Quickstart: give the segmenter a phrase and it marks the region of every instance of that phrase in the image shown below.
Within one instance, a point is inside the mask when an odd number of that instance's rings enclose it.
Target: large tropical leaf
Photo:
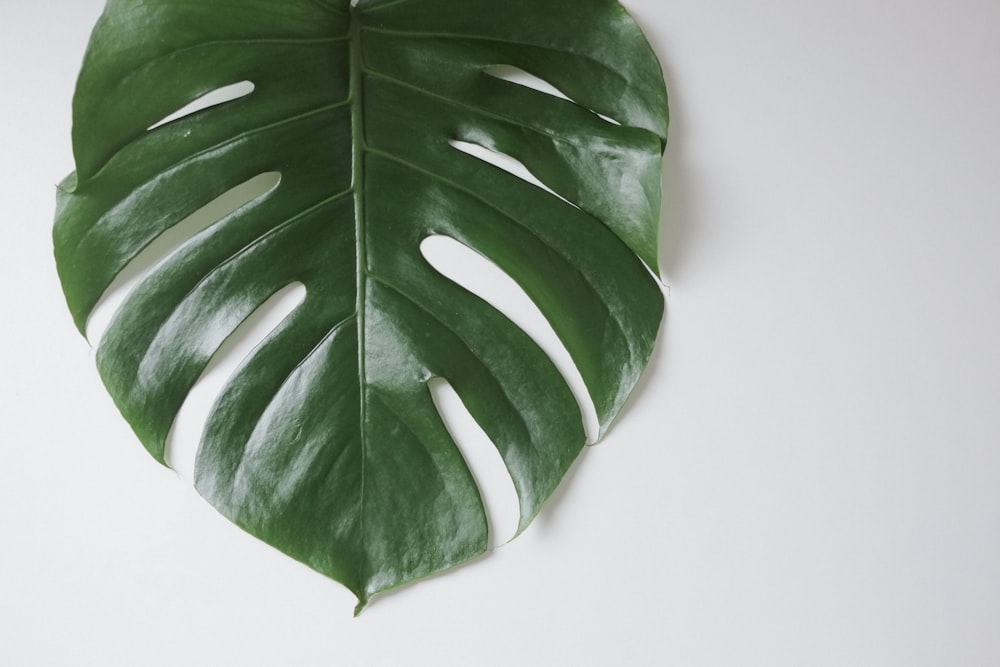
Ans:
[[[61,185],[54,236],[57,263],[70,310],[80,330],[117,275],[151,243],[191,213],[254,176],[277,171],[281,183],[188,238],[153,268],[120,308],[97,350],[99,372],[118,407],[152,456],[164,463],[166,437],[187,394],[224,341],[271,296],[293,283],[305,285],[306,298],[235,372],[212,410],[196,460],[195,483],[200,493],[240,527],[351,588],[362,607],[373,594],[470,559],[487,548],[487,522],[474,479],[436,410],[427,382],[446,378],[497,447],[518,492],[523,531],[586,442],[579,408],[559,371],[531,339],[490,305],[434,270],[419,249],[429,235],[447,235],[486,257],[510,275],[540,308],[572,357],[592,397],[603,433],[622,406],[648,360],[663,312],[655,274],[661,159],[667,124],[666,96],[658,63],[637,26],[615,0],[361,0],[354,8],[348,0],[110,0],[91,38],[74,100],[75,172]],[[158,122],[208,92],[244,81],[253,82],[253,94],[165,123]],[[549,191],[455,147],[470,143],[519,160]],[[496,75],[498,65],[519,69],[545,81],[573,101],[533,90]]]

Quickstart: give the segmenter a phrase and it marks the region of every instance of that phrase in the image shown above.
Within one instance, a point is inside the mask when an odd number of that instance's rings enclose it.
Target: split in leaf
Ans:
[[[216,0],[212,2],[110,0],[92,36],[74,98],[74,173],[61,185],[54,236],[58,268],[70,310],[81,332],[102,297],[143,252],[153,265],[117,311],[97,350],[98,369],[113,399],[148,451],[164,463],[167,437],[181,405],[221,345],[271,297],[292,285],[304,285],[305,297],[237,369],[211,411],[195,463],[195,488],[240,527],[350,588],[362,608],[372,595],[471,559],[487,548],[487,521],[475,480],[437,411],[428,382],[446,379],[501,454],[518,494],[523,531],[586,443],[580,410],[562,375],[532,339],[492,306],[435,270],[420,251],[428,237],[446,236],[487,258],[514,280],[540,309],[570,354],[591,396],[603,435],[648,363],[664,305],[656,278],[661,162],[667,127],[666,93],[657,60],[635,23],[614,0],[360,0]],[[182,222],[211,203],[217,216],[191,228]],[[231,193],[255,179],[269,184],[242,198]],[[489,157],[524,168],[520,176]]]

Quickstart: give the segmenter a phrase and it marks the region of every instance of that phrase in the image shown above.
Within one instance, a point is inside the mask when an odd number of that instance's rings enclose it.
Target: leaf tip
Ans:
[[[58,194],[71,195],[76,192],[78,183],[77,174],[75,171],[71,173],[55,186]]]
[[[366,595],[358,595],[358,602],[354,609],[353,615],[356,619],[360,615],[367,606],[370,600],[370,598]]]

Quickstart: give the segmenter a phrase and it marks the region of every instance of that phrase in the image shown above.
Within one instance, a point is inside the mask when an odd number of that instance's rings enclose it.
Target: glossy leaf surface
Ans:
[[[58,268],[70,310],[80,330],[115,278],[154,240],[221,195],[263,174],[280,174],[280,182],[189,237],[153,267],[116,314],[97,351],[99,371],[117,405],[151,455],[164,463],[167,437],[181,404],[222,343],[269,298],[291,284],[305,285],[305,298],[236,371],[212,410],[197,457],[194,483],[201,494],[237,525],[350,588],[363,606],[373,594],[468,560],[487,549],[487,524],[476,482],[438,414],[427,385],[432,378],[446,378],[496,446],[518,490],[523,531],[586,443],[579,407],[561,374],[534,341],[491,306],[433,269],[419,249],[427,237],[445,234],[488,258],[514,279],[541,310],[571,355],[592,397],[604,433],[647,364],[662,315],[662,295],[647,266],[655,272],[661,162],[667,124],[666,97],[659,65],[637,26],[618,3],[610,0],[361,0],[355,8],[346,0],[110,0],[92,36],[74,98],[74,173],[61,185],[54,236]],[[550,192],[456,148],[456,141],[477,145],[520,161]],[[251,93],[171,121],[160,122],[206,93],[250,81]],[[498,77],[497,67],[517,68],[546,81],[573,102]]]

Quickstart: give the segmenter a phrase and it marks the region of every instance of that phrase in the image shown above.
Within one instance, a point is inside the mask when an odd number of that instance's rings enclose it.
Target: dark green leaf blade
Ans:
[[[214,405],[196,461],[195,486],[221,512],[249,532],[351,588],[362,608],[372,595],[468,560],[488,548],[488,528],[476,482],[435,408],[427,382],[446,378],[495,444],[513,480],[521,505],[520,531],[531,522],[585,443],[580,411],[563,377],[534,341],[491,306],[432,269],[419,248],[428,236],[447,235],[487,257],[515,280],[540,309],[572,356],[594,401],[603,435],[648,363],[662,314],[663,299],[655,278],[661,156],[668,121],[660,68],[642,34],[617,2],[606,0],[492,1],[362,0],[354,10],[347,1],[217,2],[111,0],[91,39],[74,102],[75,174],[61,185],[54,236],[57,262],[71,312],[80,330],[112,282],[154,239],[215,198],[262,173],[279,172],[280,184],[192,235],[153,268],[120,308],[98,348],[98,369],[116,404],[151,454],[164,463],[167,437],[184,400],[220,346],[266,301],[291,283],[304,285],[307,297],[245,360]],[[252,94],[162,125],[155,123],[205,93],[241,81],[253,82]],[[516,158],[553,192],[549,192],[455,148],[462,141]],[[514,66],[546,80],[573,100],[559,99],[496,77],[494,66]]]

